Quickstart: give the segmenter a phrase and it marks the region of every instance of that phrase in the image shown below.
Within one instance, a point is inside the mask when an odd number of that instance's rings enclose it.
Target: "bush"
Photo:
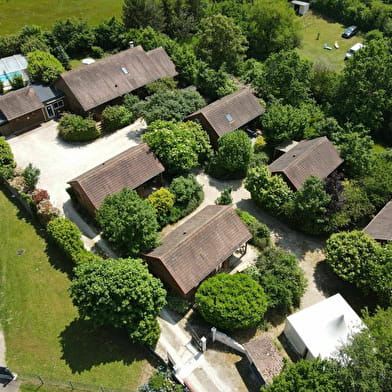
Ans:
[[[266,296],[262,288],[255,281],[245,274],[237,274],[233,275],[223,274],[219,274],[203,282],[197,290],[195,298],[198,309],[205,320],[215,326],[222,329],[229,330],[252,327],[258,324],[261,320],[267,308],[267,301]]]
[[[31,163],[29,163],[22,173],[22,175],[25,181],[28,190],[33,190],[35,187],[39,179],[40,171],[39,169],[34,167]]]
[[[211,175],[218,178],[228,178],[233,179],[245,177],[252,157],[252,147],[250,139],[244,131],[234,131],[220,137],[218,141],[218,151],[215,158],[212,162],[209,170]]]
[[[162,188],[150,194],[147,199],[151,204],[156,212],[157,216],[158,223],[162,226],[168,223],[168,217],[171,209],[174,205],[175,200],[175,196],[168,189]]]
[[[80,142],[89,141],[95,139],[101,135],[101,133],[97,127],[95,122],[91,118],[85,119],[77,115],[65,113],[61,118],[58,126],[58,130],[61,138],[66,141],[75,142]]]
[[[46,190],[40,189],[35,189],[31,194],[33,202],[37,205],[39,203],[44,200],[49,200],[50,198],[49,194]]]
[[[254,152],[254,153],[258,153],[262,152],[266,145],[266,142],[263,136],[258,136],[255,140],[255,142],[253,146]]]
[[[230,186],[229,187],[223,190],[220,195],[215,201],[215,204],[220,205],[230,205],[234,202],[233,201],[231,194],[233,188],[234,187]]]
[[[201,186],[193,175],[190,175],[186,177],[181,176],[174,178],[169,188],[170,192],[175,195],[175,205],[171,209],[168,219],[170,223],[174,223],[183,217],[188,215],[196,209],[200,205],[204,198],[204,193]]]
[[[264,224],[260,222],[252,215],[247,212],[240,209],[236,209],[237,214],[248,228],[252,234],[252,238],[250,241],[251,244],[261,249],[263,249],[271,244],[271,234],[269,228]]]
[[[108,132],[112,132],[116,130],[124,127],[130,124],[133,120],[133,116],[131,112],[124,106],[107,106],[102,113],[102,124],[104,131]]]
[[[306,280],[303,271],[298,265],[298,261],[294,254],[288,253],[278,248],[270,247],[262,252],[258,257],[256,265],[260,273],[260,277],[259,281],[267,296],[269,309],[274,309],[284,314],[289,313],[292,308],[296,308],[300,306],[301,298],[305,291],[306,285]]]
[[[25,81],[24,81],[22,76],[20,75],[15,75],[10,81],[10,83],[12,90],[17,90],[22,88],[25,87]]]
[[[249,168],[254,168],[268,165],[268,163],[270,159],[267,153],[263,152],[257,152],[259,153],[254,153],[252,159],[250,163]]]
[[[90,50],[91,56],[95,58],[99,59],[103,57],[105,53],[103,49],[101,47],[97,46],[92,46]]]
[[[155,211],[152,205],[146,200],[142,200],[135,191],[125,188],[117,194],[107,196],[99,208],[96,215],[96,219],[103,231],[103,236],[119,251],[123,254],[135,256],[143,252],[147,252],[156,246],[158,241],[158,225]]]
[[[28,67],[27,69],[29,74],[32,81],[40,83],[40,82],[49,84],[53,82],[61,73],[66,71],[62,65],[54,56],[47,52],[38,50],[33,52],[32,52],[27,55]]]
[[[70,220],[67,218],[63,218],[59,217],[50,221],[47,226],[47,231],[50,237],[55,243],[73,263],[77,265],[86,260],[86,253],[90,253],[86,249],[81,239],[82,234],[78,227]]]
[[[6,140],[2,137],[0,137],[0,174],[3,178],[8,179],[12,177],[13,175],[13,170],[16,166],[16,163],[14,162],[14,158],[10,147]]]
[[[165,167],[169,173],[182,173],[188,171],[206,161],[210,156],[212,151],[207,133],[202,129],[200,125],[194,122],[179,123],[175,123],[171,121],[156,121],[148,127],[147,133],[143,134],[143,139],[157,156]]]
[[[53,206],[51,202],[48,200],[43,200],[37,204],[37,217],[40,223],[45,226],[53,219],[59,216],[60,214],[60,210]]]
[[[164,77],[159,80],[148,84],[145,87],[147,91],[150,95],[157,93],[163,90],[175,90],[177,86],[177,82],[171,77]]]

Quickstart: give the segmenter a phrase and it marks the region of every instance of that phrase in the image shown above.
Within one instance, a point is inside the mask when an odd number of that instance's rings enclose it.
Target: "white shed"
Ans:
[[[302,16],[303,15],[304,15],[309,11],[310,3],[296,0],[292,1],[291,0],[291,4],[297,14]]]
[[[348,341],[349,337],[362,330],[365,326],[360,318],[339,293],[333,296],[287,317],[284,332],[285,336],[298,354],[305,359],[313,359],[317,357],[325,359],[333,356],[337,349]]]

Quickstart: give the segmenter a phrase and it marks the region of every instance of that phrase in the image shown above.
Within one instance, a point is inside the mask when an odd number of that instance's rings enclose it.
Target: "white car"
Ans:
[[[349,58],[359,50],[365,46],[361,43],[357,43],[351,47],[347,52],[345,56],[345,60],[349,59]]]

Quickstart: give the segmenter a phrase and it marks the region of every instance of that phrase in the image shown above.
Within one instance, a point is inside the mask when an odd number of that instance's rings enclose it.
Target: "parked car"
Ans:
[[[364,45],[360,43],[356,43],[358,44],[353,45],[347,52],[345,56],[345,60],[349,59],[349,58],[359,50],[364,47]]]
[[[342,34],[342,37],[345,38],[349,38],[353,36],[357,33],[358,29],[358,27],[356,26],[351,26],[347,28],[346,28]]]

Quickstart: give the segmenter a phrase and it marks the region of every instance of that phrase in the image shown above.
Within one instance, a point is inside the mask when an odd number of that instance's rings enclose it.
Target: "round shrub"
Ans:
[[[221,329],[228,330],[251,327],[257,325],[261,320],[267,308],[267,299],[262,287],[246,274],[237,274],[233,275],[223,274],[219,274],[203,282],[198,289],[195,297],[198,308],[201,314],[206,321]]]
[[[168,220],[168,216],[173,205],[174,207],[175,197],[168,189],[162,188],[150,194],[147,199],[153,207],[157,215],[157,219],[161,226],[167,224]]]
[[[263,151],[264,147],[266,146],[266,142],[263,136],[258,136],[255,140],[254,147],[253,145],[254,153],[258,153]]]
[[[128,125],[132,122],[133,118],[132,113],[124,106],[107,106],[102,113],[102,123],[103,129],[107,132],[112,132],[116,130],[124,127]]]
[[[91,56],[98,59],[103,57],[105,53],[104,54],[104,50],[101,47],[97,46],[92,46],[90,50]]]
[[[75,142],[80,142],[89,141],[95,139],[101,135],[100,131],[97,127],[95,121],[89,118],[85,119],[79,116],[73,114],[65,113],[61,118],[58,127],[59,134],[62,139],[66,141]]]
[[[192,175],[188,175],[187,177],[181,176],[174,178],[170,185],[169,189],[171,193],[175,195],[176,204],[186,204],[194,198],[195,198],[198,193],[202,190],[202,186],[197,182],[196,178]]]
[[[10,179],[13,175],[13,170],[16,166],[16,163],[14,162],[14,158],[10,147],[6,140],[2,137],[0,137],[0,176],[4,177],[6,179]]]

